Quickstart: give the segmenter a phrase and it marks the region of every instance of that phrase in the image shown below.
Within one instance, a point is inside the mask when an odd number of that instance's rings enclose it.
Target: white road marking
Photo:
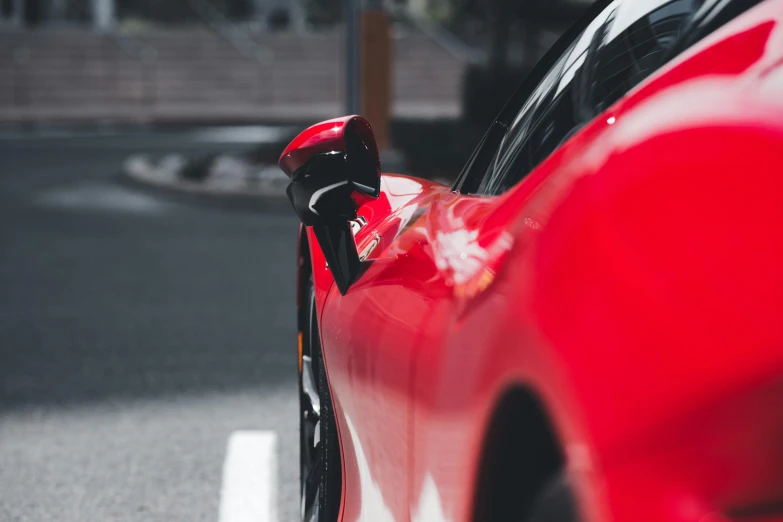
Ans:
[[[277,522],[276,496],[277,492],[277,462],[276,453],[277,437],[274,431],[235,431],[229,438],[224,466],[219,511],[219,522]]]

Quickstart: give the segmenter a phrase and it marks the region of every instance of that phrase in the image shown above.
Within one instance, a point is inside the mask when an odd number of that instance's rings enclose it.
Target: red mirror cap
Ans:
[[[321,122],[307,128],[291,141],[281,155],[278,164],[285,174],[291,177],[296,170],[302,166],[314,155],[329,152],[345,152],[344,132],[346,124],[355,116],[347,116]]]
[[[366,119],[357,115],[350,115],[321,122],[309,127],[303,131],[288,145],[279,158],[278,165],[289,178],[314,155],[331,152],[345,152],[346,148],[344,136],[346,129],[350,124],[360,137],[371,150],[377,160],[378,169],[380,170],[380,160],[372,129]]]

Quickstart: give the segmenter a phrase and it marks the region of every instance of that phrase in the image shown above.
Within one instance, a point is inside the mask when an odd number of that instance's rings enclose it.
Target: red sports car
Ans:
[[[302,521],[445,521],[656,522],[783,521],[783,0],[600,0],[546,55],[499,114],[452,187],[382,171],[370,124],[357,115],[326,121],[304,131],[283,153],[279,165],[292,178],[287,193],[301,221],[298,269]]]

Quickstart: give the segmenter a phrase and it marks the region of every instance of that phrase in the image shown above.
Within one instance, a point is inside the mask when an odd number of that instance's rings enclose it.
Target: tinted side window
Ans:
[[[587,97],[585,101],[594,115],[602,112],[666,62],[667,53],[674,45],[683,30],[702,4],[704,0],[674,0],[666,2],[649,12],[638,16],[640,11],[645,9],[644,2],[625,2],[601,43],[596,49],[591,61],[591,72],[586,92],[580,93]]]
[[[689,45],[705,35],[699,23],[728,5],[740,3],[750,5],[757,2],[737,0],[617,0],[607,6],[592,22],[555,64],[525,103],[510,127],[498,150],[492,165],[482,181],[477,193],[498,195],[518,182],[580,128],[618,100],[682,49],[684,39]],[[744,9],[733,9],[736,15]],[[691,36],[701,32],[696,39]]]

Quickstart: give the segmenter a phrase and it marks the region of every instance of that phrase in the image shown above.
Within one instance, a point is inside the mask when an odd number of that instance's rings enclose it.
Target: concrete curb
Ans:
[[[290,206],[285,191],[290,179],[275,165],[251,165],[236,156],[228,154],[219,154],[213,157],[190,158],[177,154],[168,154],[156,161],[146,154],[135,154],[127,158],[123,164],[122,179],[138,187],[152,189],[162,193],[204,202],[219,203],[260,209],[272,207]],[[405,157],[398,150],[381,151],[381,161],[387,172],[405,173]],[[189,179],[188,172],[192,175],[195,171],[201,179]]]
[[[209,175],[200,181],[187,179],[180,174],[190,161],[186,157],[176,154],[169,154],[156,161],[146,154],[136,154],[127,158],[122,167],[122,179],[138,187],[151,189],[169,195],[177,195],[201,202],[219,203],[258,209],[290,205],[284,193],[289,180],[276,165],[249,166],[229,155],[216,155],[209,167]]]

